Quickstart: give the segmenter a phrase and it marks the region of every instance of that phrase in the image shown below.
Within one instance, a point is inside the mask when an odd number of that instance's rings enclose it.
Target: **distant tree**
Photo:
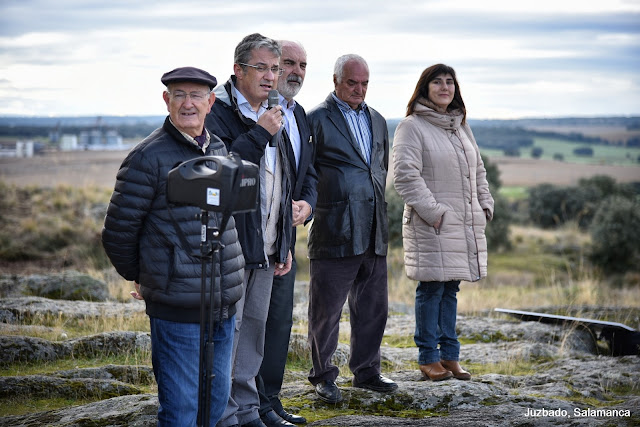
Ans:
[[[593,157],[593,148],[589,147],[579,147],[575,149],[574,148],[573,153],[577,156]]]
[[[630,268],[637,268],[640,264],[640,203],[620,196],[614,196],[603,200],[594,217],[590,230],[592,241],[591,257],[593,262],[601,266],[608,271],[625,271]]]
[[[529,189],[529,216],[532,222],[544,228],[555,227],[571,220],[575,220],[580,227],[584,229],[588,228],[592,222],[594,216],[602,201],[609,196],[616,195],[622,198],[633,200],[636,196],[635,188],[631,185],[625,184],[617,184],[615,180],[609,176],[597,175],[587,179],[581,179],[577,186],[561,187],[548,184],[542,184]]]
[[[564,161],[564,155],[561,153],[554,153],[553,158],[554,160],[559,161]]]
[[[481,154],[481,158],[482,158],[487,175],[487,180],[490,186],[490,190],[492,194],[497,192],[502,186],[502,182],[500,176],[500,172],[496,164],[492,163],[485,155]]]
[[[517,148],[511,147],[509,148],[505,148],[503,151],[505,156],[514,157],[520,157],[521,154],[519,149]]]
[[[502,184],[498,167],[489,161],[487,157],[481,155],[487,174],[487,179],[491,193],[494,199],[494,215],[492,221],[487,224],[486,233],[487,241],[489,250],[494,251],[498,250],[502,248],[509,249],[511,246],[509,235],[510,231],[509,227],[513,220],[512,214],[507,200],[499,191]]]
[[[539,147],[533,147],[531,150],[531,156],[536,159],[541,157],[543,153],[543,148]]]
[[[565,222],[565,206],[568,196],[568,192],[566,188],[559,187],[546,183],[535,186],[529,189],[529,216],[533,223],[543,228],[552,228]]]
[[[385,199],[387,203],[388,231],[388,241],[390,246],[395,247],[402,247],[402,222],[404,206],[404,202],[392,184],[386,187]]]

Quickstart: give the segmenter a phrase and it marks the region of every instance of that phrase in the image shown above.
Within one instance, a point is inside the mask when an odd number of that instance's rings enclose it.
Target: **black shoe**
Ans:
[[[282,409],[279,410],[275,410],[276,413],[283,419],[289,422],[289,423],[298,424],[303,424],[307,423],[307,419],[303,417],[298,415],[291,414]]]
[[[256,418],[258,419],[253,420],[248,423],[242,424],[241,427],[266,427],[264,423],[262,422],[260,418]]]
[[[287,426],[291,427],[295,425],[287,421],[282,418],[272,410],[270,410],[264,414],[260,416],[260,418],[264,425],[268,427],[278,427]]]
[[[328,403],[337,403],[342,401],[342,396],[340,391],[334,381],[329,380],[325,380],[315,385],[316,393],[321,400]]]
[[[359,382],[354,378],[352,382],[353,386],[367,389],[380,392],[392,392],[398,388],[397,384],[391,380],[379,374],[374,376],[363,382]]]

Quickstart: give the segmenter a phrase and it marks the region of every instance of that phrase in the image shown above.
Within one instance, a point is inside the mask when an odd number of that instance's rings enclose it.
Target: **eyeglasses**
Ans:
[[[188,93],[180,90],[175,90],[177,91],[169,92],[174,99],[180,102],[186,101],[187,97],[191,98],[191,100],[195,102],[199,102],[204,100],[210,96],[210,92],[200,91],[196,91]]]
[[[254,65],[243,63],[237,63],[240,65],[251,67],[256,69],[259,73],[264,73],[268,71],[266,70],[271,70],[275,76],[276,75],[280,76],[283,74],[284,70],[278,66],[274,66],[270,68],[268,67],[264,64]]]

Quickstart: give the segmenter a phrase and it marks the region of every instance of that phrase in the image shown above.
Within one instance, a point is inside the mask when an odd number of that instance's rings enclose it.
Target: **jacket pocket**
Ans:
[[[314,241],[331,246],[341,245],[351,240],[351,232],[350,209],[348,201],[343,201],[327,204],[317,204],[311,234]]]
[[[402,224],[405,225],[411,223],[411,219],[413,211],[413,210],[410,206],[406,205],[405,206],[403,211]]]

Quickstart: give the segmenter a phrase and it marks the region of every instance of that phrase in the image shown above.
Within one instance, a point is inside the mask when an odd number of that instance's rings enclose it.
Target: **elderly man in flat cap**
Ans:
[[[135,284],[134,298],[144,299],[150,322],[153,367],[158,389],[158,426],[195,426],[198,408],[200,321],[202,262],[195,254],[199,253],[201,223],[195,218],[201,210],[190,206],[173,206],[169,212],[166,192],[168,172],[178,163],[203,156],[227,154],[224,143],[204,127],[204,120],[216,98],[211,91],[216,85],[216,79],[205,71],[190,66],[166,72],[160,80],[167,87],[163,95],[169,114],[164,123],[135,147],[122,163],[108,209],[102,233],[103,246],[118,273]],[[209,425],[217,424],[227,404],[230,387],[231,358],[235,325],[236,303],[243,295],[244,260],[232,217],[220,237],[223,248],[220,252],[221,268],[206,267],[207,284],[214,273],[221,288],[221,299],[216,298],[212,314],[215,320],[213,374]],[[221,214],[208,216],[212,227],[220,224]]]

